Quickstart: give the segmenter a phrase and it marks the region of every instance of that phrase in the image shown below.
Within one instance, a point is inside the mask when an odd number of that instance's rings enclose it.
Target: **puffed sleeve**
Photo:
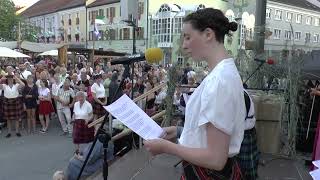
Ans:
[[[232,85],[229,84],[221,79],[217,78],[211,78],[206,85],[201,96],[200,114],[199,119],[198,126],[201,126],[209,122],[211,123],[218,129],[229,135],[232,134],[236,119],[235,115],[236,109],[236,100],[234,97],[232,90]]]

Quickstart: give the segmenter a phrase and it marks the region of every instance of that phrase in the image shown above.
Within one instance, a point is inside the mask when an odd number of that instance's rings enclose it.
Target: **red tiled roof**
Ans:
[[[80,6],[85,5],[85,0],[41,0],[39,1],[30,7],[22,13],[22,16],[30,18],[31,17],[33,17],[48,14],[56,12],[60,10],[63,10],[72,8]]]
[[[96,0],[96,1],[92,3],[89,5],[88,4],[89,9],[91,7],[96,7],[97,6],[110,4],[114,3],[118,3],[121,1],[119,0]]]

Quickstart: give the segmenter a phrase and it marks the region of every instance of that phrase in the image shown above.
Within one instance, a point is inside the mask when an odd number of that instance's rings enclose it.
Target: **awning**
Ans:
[[[19,58],[30,58],[30,56],[24,54],[10,49],[6,47],[0,47],[0,57],[4,57]]]

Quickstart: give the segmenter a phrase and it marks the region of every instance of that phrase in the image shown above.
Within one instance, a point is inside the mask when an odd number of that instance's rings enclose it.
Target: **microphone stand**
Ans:
[[[104,151],[104,159],[103,170],[103,174],[104,180],[107,180],[108,172],[107,152],[108,144],[112,136],[103,129],[104,125],[108,119],[108,117],[109,113],[107,111],[104,119],[101,125],[98,130],[91,147],[87,156],[84,162],[78,175],[77,180],[80,180],[85,167],[91,155],[96,143],[98,139],[101,140],[102,140]],[[122,77],[122,79],[115,93],[111,99],[110,102],[112,102],[115,97],[118,93],[120,89],[123,85],[125,81],[126,77]],[[126,74],[126,72],[123,73]]]
[[[247,84],[246,83],[258,70],[263,66],[264,62],[261,62],[259,65],[251,75],[245,80],[243,84]]]

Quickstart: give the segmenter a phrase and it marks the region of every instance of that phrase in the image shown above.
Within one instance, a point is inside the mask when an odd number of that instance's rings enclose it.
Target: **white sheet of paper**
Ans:
[[[163,129],[154,121],[140,108],[126,95],[123,95],[116,101],[108,106],[104,106],[104,108],[120,121],[125,125],[136,133],[141,137],[146,140],[155,139],[160,138],[163,133]]]
[[[316,166],[318,169],[320,166],[320,160],[316,160],[318,161],[314,161],[312,162],[314,166]]]
[[[309,172],[313,179],[315,180],[319,180],[320,178],[320,169],[316,169],[316,170]]]

